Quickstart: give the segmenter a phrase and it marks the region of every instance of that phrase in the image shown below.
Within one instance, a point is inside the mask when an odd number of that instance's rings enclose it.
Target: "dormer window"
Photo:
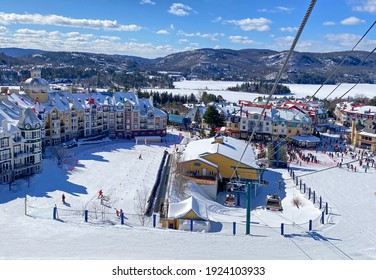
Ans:
[[[25,129],[31,129],[31,125],[30,124],[26,124],[25,127]]]

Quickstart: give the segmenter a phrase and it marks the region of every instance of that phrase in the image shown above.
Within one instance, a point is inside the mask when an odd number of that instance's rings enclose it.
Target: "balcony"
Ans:
[[[35,162],[28,162],[30,163],[20,164],[15,164],[14,166],[14,170],[18,171],[21,170],[22,170],[35,165]]]
[[[14,158],[20,158],[25,157],[31,155],[31,152],[21,151],[20,152],[14,153]]]

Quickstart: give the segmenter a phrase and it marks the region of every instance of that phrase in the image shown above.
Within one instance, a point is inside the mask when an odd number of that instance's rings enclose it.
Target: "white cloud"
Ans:
[[[365,0],[359,1],[359,0],[356,2],[361,2],[361,4],[354,6],[353,9],[355,11],[365,12],[372,13],[376,13],[376,0]]]
[[[326,37],[329,41],[334,42],[337,44],[348,47],[353,47],[353,45],[361,38],[357,35],[348,33],[344,33],[340,34],[327,34]]]
[[[111,41],[116,41],[121,40],[121,38],[116,36],[100,36],[100,38]]]
[[[220,36],[222,37],[225,35],[222,33],[202,33],[198,32],[194,33],[188,33],[181,31],[180,31],[176,34],[181,35],[187,37],[197,37],[202,38],[209,39],[213,41],[218,41],[218,38],[216,37]]]
[[[211,21],[214,22],[222,22],[223,20],[223,18],[219,16],[220,17],[218,17]]]
[[[269,9],[263,8],[257,10],[258,12],[273,13],[282,12],[286,13],[290,13],[295,9],[291,8],[290,8],[282,6],[278,6],[273,9]]]
[[[298,27],[283,27],[279,29],[281,30],[279,31],[284,32],[294,32],[298,31]]]
[[[327,21],[322,23],[324,24],[322,25],[327,26],[333,26],[337,24],[333,21]]]
[[[352,49],[354,45],[361,37],[361,36],[349,33],[344,33],[340,34],[327,34],[326,37],[328,41],[332,43],[338,48],[343,50],[344,48],[348,49]],[[357,47],[356,50],[360,50],[369,51],[375,48],[376,43],[376,39],[370,39],[364,38],[361,42]]]
[[[3,26],[0,26],[0,33],[5,33],[7,30],[7,28]]]
[[[341,24],[344,25],[359,25],[365,23],[365,21],[358,18],[351,16],[353,17],[349,17],[341,21]]]
[[[45,30],[41,30],[23,29],[18,29],[14,35],[15,37],[28,36],[32,36],[30,37],[37,36],[45,36],[49,33]]]
[[[64,36],[69,37],[76,37],[80,35],[80,33],[78,32],[67,32],[69,33],[65,33]]]
[[[168,35],[171,33],[167,30],[160,30],[156,32],[157,34],[162,35]]]
[[[233,43],[244,44],[254,44],[255,42],[247,37],[248,36],[229,36],[229,40]]]
[[[281,6],[278,6],[280,7],[276,7],[277,11],[283,12],[290,13],[295,9],[291,8]]]
[[[150,43],[132,42],[130,38],[127,42],[122,41],[118,36],[99,36],[95,34],[75,32],[71,32],[63,33],[60,31],[34,30],[24,28],[26,29],[20,29],[8,34],[0,34],[1,43],[3,47],[9,47],[30,48],[47,50],[52,51],[76,51],[98,53],[133,55],[148,58],[154,58],[159,56],[163,56],[180,51],[169,45],[157,45]]]
[[[153,1],[149,0],[141,0],[140,3],[140,4],[144,5],[142,4],[148,4],[153,5],[157,4]]]
[[[273,22],[270,20],[262,17],[260,18],[249,18],[238,20],[227,20],[223,21],[225,22],[239,26],[242,30],[247,31],[253,30],[260,31],[266,31],[270,30],[270,24]]]
[[[179,16],[185,16],[189,15],[192,10],[192,8],[187,5],[180,3],[173,3],[168,11],[170,13]]]
[[[278,47],[278,49],[282,50],[286,50],[290,48],[292,43],[294,39],[294,37],[292,36],[284,36],[286,37],[281,37],[275,38],[275,42]]]
[[[46,25],[65,26],[81,28],[102,29],[117,31],[137,31],[142,28],[134,24],[128,25],[120,25],[117,21],[107,20],[85,19],[75,19],[57,15],[26,14],[4,13],[0,11],[0,24],[25,24]]]

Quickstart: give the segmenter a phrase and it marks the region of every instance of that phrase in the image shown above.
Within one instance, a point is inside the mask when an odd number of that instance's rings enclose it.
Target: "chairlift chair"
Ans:
[[[283,211],[283,206],[282,208],[281,200],[278,195],[267,195],[266,200],[266,209],[272,211]]]
[[[234,207],[236,204],[236,200],[234,195],[232,194],[227,194],[225,200],[225,205],[227,206]]]

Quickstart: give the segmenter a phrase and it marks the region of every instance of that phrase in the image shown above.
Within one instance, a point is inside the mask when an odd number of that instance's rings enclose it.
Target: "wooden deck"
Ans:
[[[186,176],[190,179],[189,180],[196,182],[197,184],[204,185],[217,185],[217,181],[216,179],[212,177],[198,176]]]

